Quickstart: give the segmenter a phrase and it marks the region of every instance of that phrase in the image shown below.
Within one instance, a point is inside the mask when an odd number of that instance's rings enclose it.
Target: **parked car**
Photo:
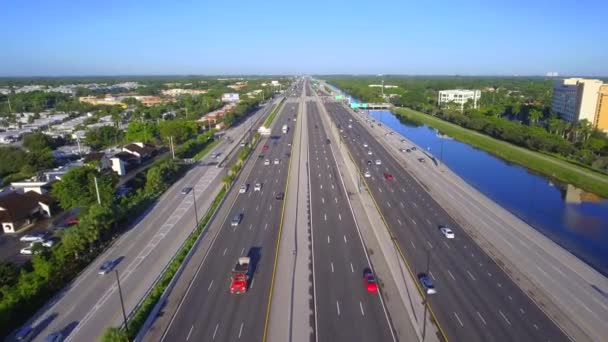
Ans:
[[[47,233],[49,232],[38,232],[40,233],[28,234],[27,234],[23,236],[19,239],[22,242],[33,242],[42,241],[51,234]]]
[[[449,227],[443,226],[440,229],[441,233],[447,238],[449,239],[453,239],[455,236],[453,232]]]
[[[114,268],[117,264],[117,260],[115,259],[111,259],[113,260],[109,260],[103,263],[99,269],[98,274],[103,275],[110,273]]]
[[[48,239],[47,239],[42,242],[42,246],[49,248],[53,247],[54,245],[60,241],[60,239],[56,237],[52,237]]]
[[[20,342],[30,341],[33,340],[35,334],[35,330],[29,325],[25,325],[18,330],[15,335],[14,340]]]
[[[420,273],[418,276],[419,281],[427,294],[434,294],[437,292],[431,279],[424,273]]]

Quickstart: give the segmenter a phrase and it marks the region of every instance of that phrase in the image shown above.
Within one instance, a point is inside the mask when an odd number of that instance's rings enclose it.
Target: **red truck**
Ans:
[[[232,279],[230,288],[230,292],[238,294],[247,292],[248,285],[250,266],[250,257],[239,257],[237,262],[232,272]]]

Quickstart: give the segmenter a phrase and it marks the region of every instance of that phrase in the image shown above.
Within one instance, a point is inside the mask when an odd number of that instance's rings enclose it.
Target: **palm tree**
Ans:
[[[586,119],[582,119],[576,124],[578,133],[582,138],[582,142],[586,142],[593,132],[594,129],[591,123]],[[577,136],[577,141],[578,139],[578,134]]]
[[[530,123],[535,124],[542,116],[543,115],[541,111],[535,108],[530,110],[528,115]]]

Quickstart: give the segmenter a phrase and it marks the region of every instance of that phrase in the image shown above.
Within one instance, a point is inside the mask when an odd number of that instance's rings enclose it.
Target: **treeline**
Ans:
[[[550,106],[552,91],[551,80],[540,78],[445,77],[384,77],[384,85],[397,85],[399,88],[388,88],[383,90],[388,100],[396,106],[406,107],[436,116],[459,125],[532,150],[551,153],[603,172],[608,172],[608,137],[605,133],[595,130],[586,119],[574,124],[570,124],[551,113]],[[380,84],[381,80],[377,77],[363,78],[343,77],[326,79],[332,84],[354,96],[368,102],[385,101],[381,96],[381,88],[369,87],[369,84]],[[482,89],[482,94],[476,110],[470,100],[461,110],[459,105],[437,106],[437,95],[439,90],[456,88],[473,89]],[[390,94],[398,95],[389,98]]]
[[[0,335],[5,336],[22,324],[68,283],[109,245],[135,219],[186,170],[187,166],[175,163],[172,159],[164,159],[156,162],[145,174],[138,177],[128,184],[134,188],[131,194],[118,198],[114,195],[114,189],[118,179],[114,173],[100,173],[95,168],[86,166],[72,169],[58,182],[53,185],[52,193],[63,209],[80,208],[79,223],[61,233],[61,242],[51,249],[42,249],[32,257],[32,261],[18,272],[14,266],[5,264],[0,266]],[[191,156],[213,141],[213,131],[197,136],[196,149],[185,144],[177,148],[177,154],[185,157]],[[100,191],[101,204],[97,204],[97,196],[95,190],[95,177]]]

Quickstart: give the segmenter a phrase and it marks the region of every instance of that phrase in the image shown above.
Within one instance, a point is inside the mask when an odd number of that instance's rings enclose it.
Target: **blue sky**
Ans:
[[[550,1],[546,0],[456,1],[439,0],[397,1],[288,1],[250,1],[188,1],[170,0],[158,1],[2,0],[0,27],[3,38],[0,47],[0,76],[116,75],[123,74],[287,74],[302,73],[520,75],[540,75],[553,70],[563,75],[608,76],[608,40],[606,33],[608,0]]]

